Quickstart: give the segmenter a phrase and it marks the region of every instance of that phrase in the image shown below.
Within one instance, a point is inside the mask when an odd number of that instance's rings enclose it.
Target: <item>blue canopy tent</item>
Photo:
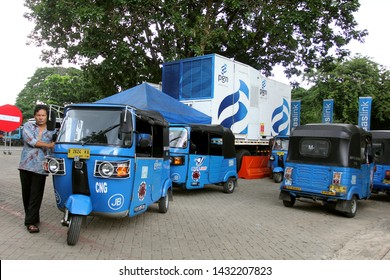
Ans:
[[[170,123],[206,124],[210,124],[212,118],[184,104],[162,92],[147,83],[142,84],[118,93],[100,100],[96,101],[96,103],[126,104],[142,109],[158,111]]]

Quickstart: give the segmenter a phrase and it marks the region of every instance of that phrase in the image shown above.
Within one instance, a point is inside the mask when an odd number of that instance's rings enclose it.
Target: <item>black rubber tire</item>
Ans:
[[[277,172],[273,174],[273,178],[275,183],[279,183],[282,182],[283,178],[283,173],[281,172]]]
[[[224,184],[223,189],[224,193],[233,193],[235,188],[237,184],[237,181],[233,178],[229,178]]]
[[[83,216],[79,215],[70,215],[70,221],[67,238],[67,244],[71,246],[75,245],[78,241],[81,229],[82,222],[83,218]]]
[[[237,172],[239,172],[242,164],[242,160],[243,156],[249,156],[251,155],[249,151],[244,149],[242,150],[238,150],[236,153],[236,164]]]
[[[158,211],[161,213],[167,213],[167,212],[169,208],[169,191],[166,196],[161,198],[160,197],[159,204],[158,202],[159,207]]]
[[[353,218],[356,214],[357,210],[357,197],[354,195],[349,202],[349,204],[348,211],[344,213],[345,216],[349,218]]]
[[[283,200],[283,203],[285,207],[293,207],[295,203],[296,199],[294,196],[291,196],[291,201]]]

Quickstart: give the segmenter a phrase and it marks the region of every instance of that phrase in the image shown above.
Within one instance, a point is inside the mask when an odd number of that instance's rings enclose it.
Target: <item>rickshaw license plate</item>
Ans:
[[[71,148],[69,149],[68,150],[68,158],[74,158],[78,156],[81,159],[89,159],[90,157],[90,151],[89,149],[77,148]]]

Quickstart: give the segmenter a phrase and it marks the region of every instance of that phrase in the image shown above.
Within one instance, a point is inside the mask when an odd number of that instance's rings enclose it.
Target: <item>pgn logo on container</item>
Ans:
[[[223,64],[221,67],[221,74],[218,75],[218,82],[225,83],[229,82],[229,80],[227,76],[224,75],[227,73],[227,66],[228,68],[227,64]]]

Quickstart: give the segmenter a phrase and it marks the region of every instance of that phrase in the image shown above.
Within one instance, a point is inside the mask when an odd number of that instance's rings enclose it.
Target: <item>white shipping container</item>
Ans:
[[[178,61],[163,64],[163,74],[162,91],[201,112],[211,116],[213,124],[220,124],[231,129],[236,136],[236,145],[255,145],[268,144],[269,139],[276,135],[289,135],[290,129],[291,86],[262,76],[259,71],[250,66],[216,54],[185,59]]]

